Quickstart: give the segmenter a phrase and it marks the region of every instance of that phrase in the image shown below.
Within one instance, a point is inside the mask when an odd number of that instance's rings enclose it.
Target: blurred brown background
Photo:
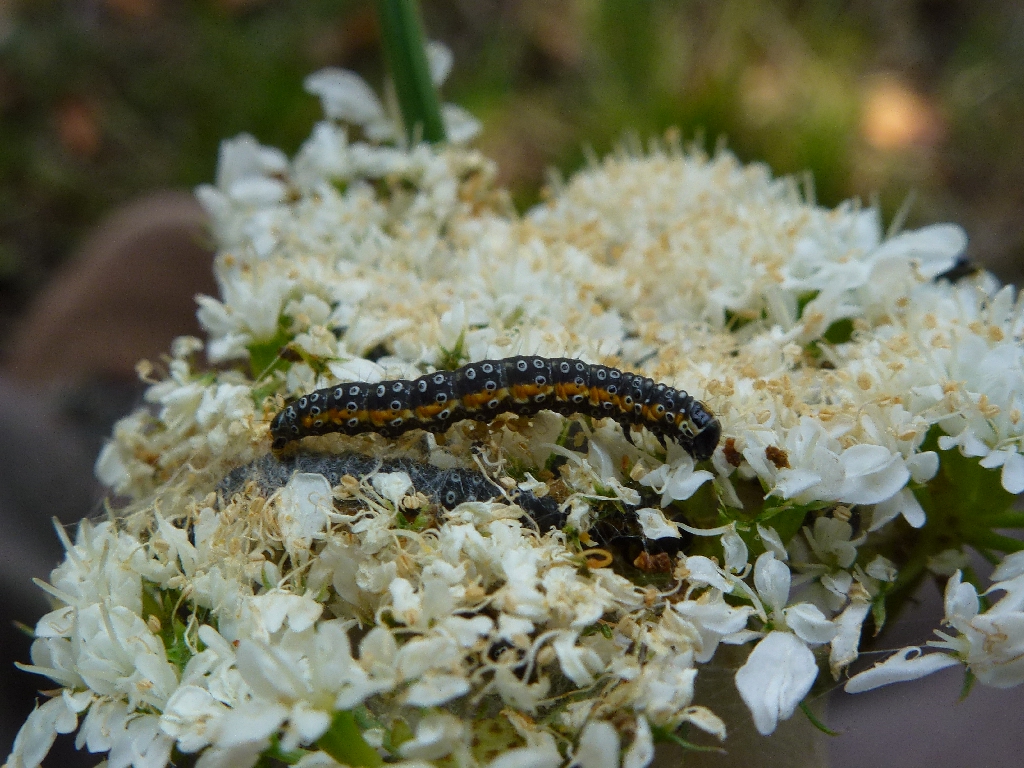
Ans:
[[[139,401],[132,366],[139,357],[158,358],[174,335],[195,331],[193,293],[214,291],[202,218],[187,190],[213,178],[219,141],[243,131],[292,154],[320,115],[318,102],[301,89],[304,76],[327,64],[355,69],[377,87],[383,75],[373,4],[354,0],[0,0],[0,432],[0,517],[3,524],[0,613],[0,752],[7,746],[42,680],[10,671],[9,658],[26,659],[27,641],[11,629],[10,616],[32,622],[45,605],[26,577],[46,574],[60,555],[48,521],[55,514],[67,523],[98,510],[91,460],[114,419]],[[443,95],[474,112],[485,124],[478,146],[495,158],[521,209],[538,200],[547,168],[567,173],[582,165],[585,145],[604,154],[629,130],[642,138],[676,127],[711,148],[722,141],[746,161],[765,160],[778,174],[811,172],[818,202],[830,207],[851,196],[880,203],[887,224],[906,210],[906,226],[949,220],[963,224],[970,235],[970,258],[1019,284],[1024,255],[1024,4],[1010,0],[867,0],[803,2],[624,0],[423,0],[427,33],[453,49],[456,66]],[[965,705],[954,705],[958,682],[949,671],[932,683],[836,701],[833,725],[848,734],[832,742],[836,766],[1019,765],[1024,740],[1019,695],[977,689]],[[942,608],[931,594],[888,644],[925,640]]]

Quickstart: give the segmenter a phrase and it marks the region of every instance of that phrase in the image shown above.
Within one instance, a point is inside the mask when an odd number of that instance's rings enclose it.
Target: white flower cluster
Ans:
[[[244,136],[224,144],[216,185],[199,189],[220,246],[215,268],[221,297],[200,297],[199,317],[209,338],[178,340],[167,373],[148,390],[148,408],[120,421],[96,468],[101,480],[131,503],[114,521],[82,526],[47,588],[58,606],[38,623],[29,670],[52,678],[61,690],[28,717],[7,766],[39,766],[57,733],[77,732],[78,747],[109,754],[108,766],[164,766],[174,751],[199,754],[198,767],[252,766],[261,754],[286,755],[301,766],[374,765],[333,751],[332,737],[343,725],[373,752],[416,765],[449,758],[463,766],[641,768],[651,761],[655,737],[688,726],[724,740],[727,724],[695,699],[695,679],[723,643],[751,649],[734,680],[760,734],[769,734],[804,701],[825,665],[836,680],[857,657],[862,624],[897,582],[892,539],[931,523],[925,490],[942,480],[953,447],[1006,495],[1024,491],[1024,308],[1014,292],[984,275],[956,285],[933,279],[953,266],[966,245],[963,230],[946,224],[884,238],[877,211],[848,204],[829,211],[803,201],[793,183],[722,153],[710,158],[671,143],[613,157],[581,171],[526,216],[517,216],[481,155],[455,146],[397,148],[349,139],[348,121],[372,141],[396,137],[380,103],[354,75],[328,70],[308,79],[328,114],[293,160]],[[411,377],[443,366],[520,354],[575,357],[636,371],[698,395],[721,419],[725,438],[706,468],[670,441],[666,451],[646,432],[631,444],[616,423],[577,421],[577,442],[565,441],[565,418],[551,413],[456,426],[443,437],[308,437],[302,450],[410,456],[443,467],[484,467],[505,487],[553,497],[569,517],[565,529],[544,532],[515,503],[474,501],[433,511],[404,472],[338,479],[300,472],[269,498],[253,483],[229,497],[219,485],[228,472],[268,452],[268,421],[286,398],[341,381]],[[982,613],[975,588],[951,578],[941,651],[911,659],[911,649],[850,684],[859,690],[961,662],[982,682],[1008,686],[1022,681],[1021,559],[1013,555],[994,576],[1007,596]],[[599,521],[631,516],[647,544],[679,539],[681,554],[627,558],[592,535]],[[207,371],[194,359],[201,350],[216,367]],[[449,109],[449,128],[469,124]]]

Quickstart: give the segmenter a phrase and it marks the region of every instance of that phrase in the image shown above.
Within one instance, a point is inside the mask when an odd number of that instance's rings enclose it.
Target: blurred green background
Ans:
[[[746,161],[765,160],[779,174],[811,171],[818,202],[831,206],[848,197],[879,200],[888,222],[909,199],[908,227],[939,220],[960,221],[971,235],[971,258],[1016,281],[1024,257],[1024,4],[1010,0],[879,0],[800,2],[625,0],[428,0],[422,5],[429,37],[445,42],[455,53],[455,68],[443,96],[475,112],[485,126],[477,145],[497,160],[521,208],[537,200],[548,167],[570,172],[582,163],[584,144],[605,153],[629,130],[644,138],[676,125],[687,140],[698,136],[710,149],[722,141]],[[0,0],[0,352],[19,314],[92,224],[114,205],[155,187],[189,187],[213,178],[219,140],[244,131],[293,153],[320,115],[318,102],[301,89],[304,75],[329,64],[354,69],[379,87],[382,68],[373,3],[338,0]]]

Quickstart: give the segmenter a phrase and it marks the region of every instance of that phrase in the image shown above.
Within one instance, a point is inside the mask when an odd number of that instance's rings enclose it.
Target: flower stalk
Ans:
[[[422,140],[431,143],[445,142],[446,135],[436,90],[431,80],[425,45],[425,40],[419,6],[416,0],[378,0],[377,7],[384,53],[393,82],[408,140],[412,143]]]

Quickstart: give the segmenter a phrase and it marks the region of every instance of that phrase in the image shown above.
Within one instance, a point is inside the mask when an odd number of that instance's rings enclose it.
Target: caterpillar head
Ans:
[[[695,400],[690,412],[690,421],[695,429],[695,434],[692,439],[692,454],[697,461],[707,460],[713,454],[720,440],[722,431],[720,422],[700,403]]]

